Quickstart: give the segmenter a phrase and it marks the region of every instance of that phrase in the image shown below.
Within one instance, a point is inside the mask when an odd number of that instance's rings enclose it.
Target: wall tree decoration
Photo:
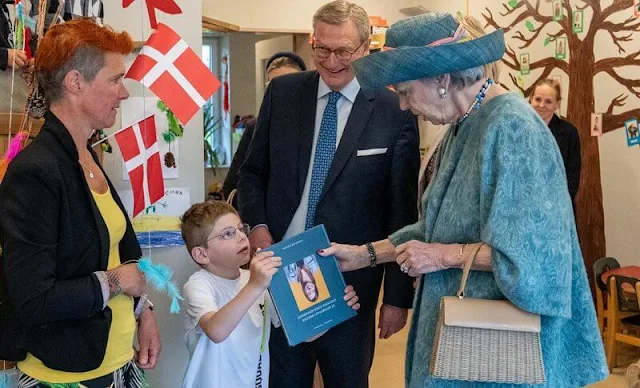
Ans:
[[[499,11],[500,19],[496,19],[488,7],[483,14],[487,27],[504,28],[505,34],[511,33],[511,41],[518,44],[517,50],[525,49],[533,44],[546,46],[560,38],[566,37],[568,60],[558,59],[552,56],[528,63],[531,73],[538,68],[539,76],[530,82],[526,88],[519,84],[513,73],[509,74],[514,85],[528,97],[538,79],[548,78],[553,69],[559,69],[567,75],[569,83],[563,86],[569,90],[567,113],[567,119],[578,128],[582,149],[582,169],[580,186],[577,198],[577,225],[586,266],[590,275],[593,262],[606,254],[602,192],[598,138],[590,136],[590,118],[595,106],[594,85],[593,78],[600,73],[605,73],[627,90],[611,100],[603,117],[603,134],[624,127],[624,120],[634,116],[640,117],[640,109],[624,109],[630,94],[640,99],[640,78],[631,79],[623,77],[618,70],[624,66],[640,66],[640,51],[628,47],[633,35],[640,31],[640,18],[633,18],[634,0],[613,0],[609,2],[586,0],[561,0],[563,19],[555,22],[552,13],[552,3],[548,0],[544,1],[541,8],[541,1],[521,0],[511,0],[501,5],[503,9]],[[621,56],[596,60],[595,39],[599,30],[609,35]],[[509,69],[519,73],[518,53],[508,44],[503,62]],[[572,33],[573,14],[575,10],[583,12],[585,30],[579,34]],[[620,12],[626,12],[628,18],[621,17]],[[585,22],[590,15],[590,23]]]

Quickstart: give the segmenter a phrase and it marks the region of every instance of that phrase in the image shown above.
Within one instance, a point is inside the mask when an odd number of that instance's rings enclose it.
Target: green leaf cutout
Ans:
[[[551,37],[547,36],[545,39],[544,44],[544,46],[547,46],[551,41]]]
[[[526,21],[525,25],[528,30],[532,32],[535,31],[535,28],[532,22],[528,20],[529,21]]]
[[[514,8],[519,4],[519,0],[509,0],[508,5],[513,8]]]

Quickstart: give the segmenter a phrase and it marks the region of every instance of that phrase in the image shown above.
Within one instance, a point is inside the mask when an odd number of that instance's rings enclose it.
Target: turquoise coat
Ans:
[[[519,95],[509,93],[495,97],[464,121],[456,135],[451,129],[443,140],[438,170],[423,198],[425,213],[416,224],[405,227],[390,237],[395,246],[410,240],[449,244],[484,242],[492,247],[492,272],[472,271],[464,295],[472,298],[507,299],[524,310],[541,315],[541,339],[547,382],[545,387],[559,388],[582,387],[606,378],[608,370],[579,243],[562,159],[555,140],[542,120]],[[406,386],[410,388],[435,387],[507,387],[499,384],[483,384],[437,379],[430,376],[428,371],[441,296],[455,295],[460,283],[461,269],[449,269],[422,276],[416,295],[406,354]]]

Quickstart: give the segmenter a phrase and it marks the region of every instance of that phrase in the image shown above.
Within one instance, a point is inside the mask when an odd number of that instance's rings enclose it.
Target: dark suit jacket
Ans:
[[[549,123],[549,127],[559,147],[563,160],[566,172],[568,184],[568,189],[575,209],[575,197],[579,188],[581,167],[581,152],[580,141],[578,131],[572,124],[560,118],[555,114]]]
[[[417,123],[413,114],[399,110],[397,95],[386,89],[361,89],[355,101],[330,169],[316,210],[316,224],[324,224],[331,241],[350,244],[361,244],[387,238],[389,234],[417,220],[416,200],[419,153]],[[319,74],[314,71],[281,76],[272,80],[264,97],[248,156],[241,168],[238,192],[240,211],[245,221],[251,225],[267,224],[275,241],[282,239],[300,203],[310,162],[315,123]],[[344,273],[346,282],[355,286],[363,308],[375,308],[383,274],[386,269],[384,303],[405,308],[411,307],[413,298],[412,280],[400,271],[396,263]],[[370,156],[357,156],[357,150],[387,148],[387,153]]]
[[[239,144],[232,161],[223,184],[223,192],[226,199],[233,190],[237,188],[238,180],[238,171],[246,158],[257,120],[256,118],[252,118],[245,123],[245,128]],[[237,197],[235,197],[233,205],[237,208]]]
[[[52,369],[76,372],[92,370],[100,365],[104,357],[111,320],[111,310],[107,307],[103,309],[103,297],[100,284],[93,272],[107,270],[110,243],[108,230],[86,182],[71,135],[60,121],[51,113],[47,113],[44,125],[38,137],[11,162],[0,186],[0,240],[4,256],[2,281],[19,322],[25,330],[26,343],[20,345]],[[112,184],[108,182],[113,198],[125,215],[127,222],[125,234],[119,245],[121,260],[139,259],[141,250],[124,208]]]

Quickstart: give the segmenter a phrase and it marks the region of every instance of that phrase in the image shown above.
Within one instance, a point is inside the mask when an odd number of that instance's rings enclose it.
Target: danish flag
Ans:
[[[134,200],[134,208],[133,213],[134,217],[164,196],[164,185],[161,164],[156,136],[156,129],[154,116],[150,116],[114,134],[121,151],[131,182]]]
[[[167,26],[160,23],[157,31],[152,34],[128,71],[126,77],[136,80],[152,90],[173,112],[184,126],[193,116],[207,101],[220,86],[219,81],[197,55],[177,33]]]

